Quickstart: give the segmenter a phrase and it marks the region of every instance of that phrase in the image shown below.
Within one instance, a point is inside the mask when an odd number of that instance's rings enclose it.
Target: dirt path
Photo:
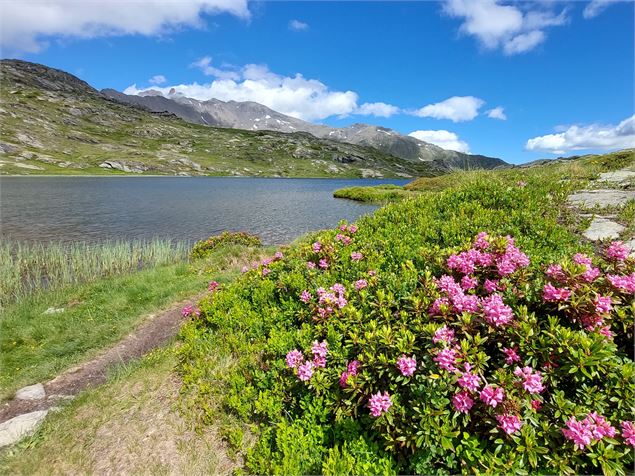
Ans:
[[[22,400],[15,398],[4,403],[0,408],[0,424],[20,415],[52,408],[59,405],[62,400],[71,398],[87,388],[98,386],[106,381],[109,369],[118,364],[122,364],[141,357],[150,351],[164,344],[176,335],[181,325],[186,318],[182,318],[181,311],[186,304],[195,304],[202,296],[202,294],[174,304],[168,309],[147,316],[138,328],[113,347],[104,351],[93,359],[70,369],[59,375],[55,378],[43,384],[46,394],[43,398],[32,400]]]

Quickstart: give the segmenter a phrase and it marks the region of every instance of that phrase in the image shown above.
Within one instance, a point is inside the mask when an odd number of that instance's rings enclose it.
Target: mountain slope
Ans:
[[[457,152],[444,149],[409,136],[404,136],[393,130],[381,127],[364,124],[354,124],[345,128],[335,128],[305,121],[282,114],[258,103],[250,102],[223,101],[215,99],[200,101],[174,93],[165,97],[158,91],[150,90],[138,95],[127,95],[111,89],[104,89],[103,94],[121,103],[141,106],[155,112],[170,112],[189,122],[200,124],[249,130],[272,130],[282,132],[290,132],[305,131],[317,137],[348,143],[373,147],[400,158],[413,162],[428,162],[434,170],[446,171],[458,168],[465,169],[488,169],[508,165],[500,159]]]
[[[0,130],[0,174],[96,174],[129,173],[203,175],[239,175],[317,177],[402,177],[434,174],[433,168],[424,163],[411,163],[372,148],[323,139],[301,132],[290,134],[267,131],[250,131],[210,127],[186,122],[172,114],[155,113],[113,101],[72,75],[46,66],[15,60],[1,60],[0,65],[0,116],[3,124]]]

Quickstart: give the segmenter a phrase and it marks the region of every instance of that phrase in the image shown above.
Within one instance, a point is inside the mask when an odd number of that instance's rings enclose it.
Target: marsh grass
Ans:
[[[183,262],[187,259],[189,248],[187,243],[156,239],[149,241],[108,241],[96,244],[83,242],[67,244],[62,243],[32,244],[0,239],[0,307],[4,307],[25,297],[44,290],[50,291],[70,285],[92,282],[98,279],[125,274],[161,265]]]

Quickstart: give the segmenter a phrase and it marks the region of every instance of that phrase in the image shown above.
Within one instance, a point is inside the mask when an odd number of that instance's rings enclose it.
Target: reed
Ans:
[[[58,289],[66,285],[90,282],[101,278],[129,273],[143,269],[161,265],[186,261],[188,256],[189,248],[188,243],[157,239],[146,241],[139,240],[129,241],[107,241],[98,244],[82,242],[68,244],[64,243],[25,243],[0,238],[0,308],[24,297],[45,290]]]

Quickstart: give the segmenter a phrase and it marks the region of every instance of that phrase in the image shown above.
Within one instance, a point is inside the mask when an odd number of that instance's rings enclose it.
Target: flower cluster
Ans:
[[[297,370],[298,379],[302,381],[309,381],[313,375],[315,368],[322,368],[326,367],[326,358],[328,354],[328,346],[326,341],[318,342],[319,341],[314,341],[311,348],[312,360],[306,359],[300,350],[294,349],[288,352],[285,359],[287,367]]]
[[[198,317],[200,316],[200,312],[199,308],[191,305],[187,305],[182,309],[181,314],[184,317],[192,317],[194,316]]]
[[[542,376],[539,371],[534,371],[531,367],[527,366],[523,368],[517,367],[515,368],[514,375],[523,378],[522,387],[528,392],[532,394],[537,394],[542,393],[545,389],[542,380]]]
[[[356,376],[359,370],[360,362],[356,360],[354,360],[348,363],[347,368],[341,375],[339,381],[339,385],[344,388],[348,386],[348,380],[350,376]]]
[[[582,449],[595,442],[600,440],[606,436],[610,438],[614,437],[616,433],[616,429],[602,416],[594,412],[590,412],[583,420],[579,421],[572,417],[566,422],[566,428],[561,431],[567,439],[573,441],[575,448]]]
[[[409,357],[402,355],[397,361],[396,365],[399,370],[403,376],[412,376],[416,370],[417,366],[416,359],[415,357]]]
[[[386,392],[382,393],[378,392],[372,396],[369,400],[368,405],[370,409],[370,414],[374,417],[378,417],[387,412],[392,405],[391,396]]]
[[[543,287],[543,300],[549,304],[557,304],[558,312],[562,312],[571,322],[578,323],[588,331],[595,331],[607,338],[612,338],[611,323],[615,304],[631,300],[635,290],[635,260],[628,257],[629,249],[620,241],[609,244],[603,252],[604,260],[598,266],[594,265],[592,258],[580,252],[572,256],[571,260],[547,266],[545,273],[548,281]]]

